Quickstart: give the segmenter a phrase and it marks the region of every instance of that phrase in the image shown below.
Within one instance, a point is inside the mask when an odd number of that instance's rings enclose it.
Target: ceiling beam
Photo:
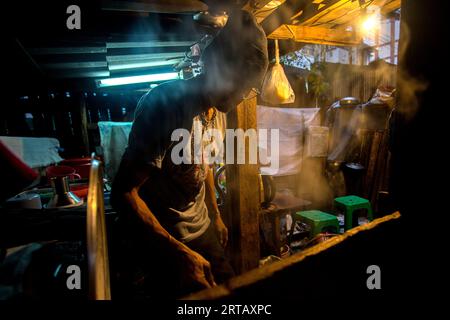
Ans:
[[[243,10],[245,10],[253,14],[256,19],[257,23],[262,23],[263,20],[270,15],[276,10],[277,10],[278,6],[282,5],[286,0],[271,1],[272,0],[254,0],[248,2],[244,5]]]
[[[320,10],[314,14],[308,17],[304,17],[301,22],[302,25],[307,25],[312,24],[329,14],[333,11],[339,8],[344,6],[348,3],[351,3],[351,0],[334,0],[336,1],[331,1],[324,7]]]
[[[146,2],[130,1],[111,1],[107,0],[102,2],[102,10],[115,11],[131,12],[150,13],[148,12],[157,13],[185,13],[205,11],[209,8],[204,2],[193,0],[166,0],[162,1],[152,0],[147,0]]]
[[[35,69],[41,75],[43,75],[44,74],[41,68],[34,58],[31,55],[29,51],[30,50],[25,49],[20,40],[16,38],[15,41],[15,43],[19,49],[21,53],[25,56],[27,60]]]
[[[281,25],[283,24],[290,23],[290,18],[300,11],[305,9],[305,7],[309,5],[309,0],[297,0],[299,1],[291,0],[287,0],[275,9],[277,10],[270,13],[269,16],[264,19],[261,24],[266,34],[269,35]]]
[[[100,46],[96,47],[63,47],[41,48],[30,48],[28,49],[29,53],[33,54],[34,55],[42,55],[77,54],[89,54],[106,53],[107,51],[106,46]]]
[[[358,1],[346,0],[335,0],[330,2],[324,7],[311,17],[306,17],[304,14],[302,19],[299,24],[303,25],[312,26],[317,23],[322,25],[326,19],[334,14],[338,14],[339,18],[338,20],[346,18],[342,14],[338,13],[343,10],[347,10],[348,22],[354,20],[355,16],[359,16],[360,12],[360,7]],[[399,8],[401,4],[401,0],[375,0],[370,4],[372,5],[380,7],[380,11],[383,16],[385,16],[391,12]],[[333,20],[332,17],[327,20]],[[324,1],[322,4],[326,3]]]
[[[389,14],[393,11],[399,9],[401,5],[401,0],[394,0],[384,5],[381,9],[381,14],[385,16]]]
[[[183,51],[181,52],[170,52],[156,53],[140,54],[118,55],[110,55],[106,56],[106,60],[110,63],[111,62],[120,62],[133,61],[144,60],[167,59],[178,59],[185,56],[185,52]]]
[[[269,39],[287,40],[290,39],[299,42],[328,45],[341,46],[353,46],[361,44],[361,39],[357,37],[354,33],[350,31],[330,29],[319,27],[312,27],[292,25],[282,25],[268,36]]]
[[[110,73],[108,69],[106,68],[92,68],[88,69],[65,69],[55,70],[50,73],[51,76],[55,78],[88,78],[105,77],[109,77]]]
[[[249,0],[242,8],[242,9],[252,13],[258,12],[256,11],[263,9],[267,4],[271,2],[271,0]],[[283,0],[281,0],[282,3]]]
[[[303,24],[303,22],[324,12],[331,7],[336,7],[336,4],[345,1],[350,1],[348,0],[325,0],[321,1],[301,0],[287,0],[278,7],[278,8],[265,19],[262,23],[263,28],[266,34],[270,34],[283,24],[292,24],[293,18],[294,16],[297,24]]]
[[[67,62],[49,63],[45,63],[41,65],[46,69],[77,69],[96,68],[107,67],[107,62],[105,61],[76,61],[72,62]]]
[[[122,42],[106,42],[106,49],[129,48],[145,48],[168,47],[188,47],[194,44],[196,40],[188,41],[153,41],[144,41]]]

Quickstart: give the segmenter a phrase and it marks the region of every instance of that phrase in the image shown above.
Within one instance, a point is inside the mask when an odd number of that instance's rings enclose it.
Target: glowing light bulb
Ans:
[[[378,20],[376,15],[374,14],[370,14],[372,15],[368,15],[363,21],[361,27],[362,25],[362,28],[363,32],[367,34],[368,33],[375,30],[378,26]]]

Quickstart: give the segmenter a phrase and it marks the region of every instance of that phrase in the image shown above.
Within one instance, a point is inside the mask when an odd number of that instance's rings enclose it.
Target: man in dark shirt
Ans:
[[[164,83],[145,94],[139,102],[128,145],[113,183],[112,202],[121,215],[122,224],[128,231],[131,241],[130,252],[134,251],[152,266],[150,281],[154,286],[164,286],[168,292],[184,293],[197,289],[213,286],[216,279],[219,283],[232,275],[233,271],[224,257],[224,249],[227,239],[227,231],[217,208],[211,171],[206,164],[174,164],[170,154],[174,144],[170,137],[175,129],[186,129],[192,133],[193,118],[206,113],[213,106],[224,113],[237,105],[252,88],[260,86],[268,65],[266,36],[249,13],[239,10],[231,13],[227,23],[203,54],[205,73],[190,80],[181,80]],[[167,274],[172,274],[173,282],[167,280]]]

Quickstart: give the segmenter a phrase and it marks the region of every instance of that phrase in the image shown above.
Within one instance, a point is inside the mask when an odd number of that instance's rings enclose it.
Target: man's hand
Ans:
[[[182,270],[180,271],[182,284],[187,286],[194,287],[198,290],[211,287],[216,285],[211,270],[210,264],[203,256],[196,252],[187,248],[180,251],[179,256],[181,260],[179,265]]]
[[[224,223],[219,213],[215,218],[214,223],[215,227],[219,240],[220,244],[225,248],[227,244],[228,240],[228,232],[227,228]]]
[[[214,224],[220,244],[225,248],[227,244],[228,240],[228,231],[220,215],[220,212],[217,204],[215,190],[213,173],[212,169],[208,167],[208,174],[205,183],[206,193],[205,198],[205,202],[207,206],[209,215]]]
[[[210,264],[206,259],[196,252],[192,250],[169,234],[161,225],[144,201],[139,197],[139,187],[134,187],[128,191],[123,191],[118,184],[115,190],[114,195],[114,203],[115,207],[122,211],[137,215],[148,228],[148,234],[152,236],[152,244],[157,248],[168,251],[174,257],[173,261],[179,269],[179,274],[182,286],[190,288],[194,291],[214,286],[215,284],[211,270]]]

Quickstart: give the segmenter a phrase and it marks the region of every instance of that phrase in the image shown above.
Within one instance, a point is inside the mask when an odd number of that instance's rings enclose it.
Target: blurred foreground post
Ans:
[[[226,204],[226,216],[224,220],[229,229],[230,240],[229,249],[232,264],[237,274],[239,274],[258,267],[260,257],[259,238],[259,222],[258,215],[260,207],[259,180],[259,168],[258,164],[248,164],[248,158],[249,147],[248,140],[246,140],[245,149],[246,159],[245,164],[237,164],[236,140],[234,144],[234,164],[226,164],[226,181],[227,185]],[[256,97],[243,101],[238,107],[227,114],[227,129],[256,129]]]

